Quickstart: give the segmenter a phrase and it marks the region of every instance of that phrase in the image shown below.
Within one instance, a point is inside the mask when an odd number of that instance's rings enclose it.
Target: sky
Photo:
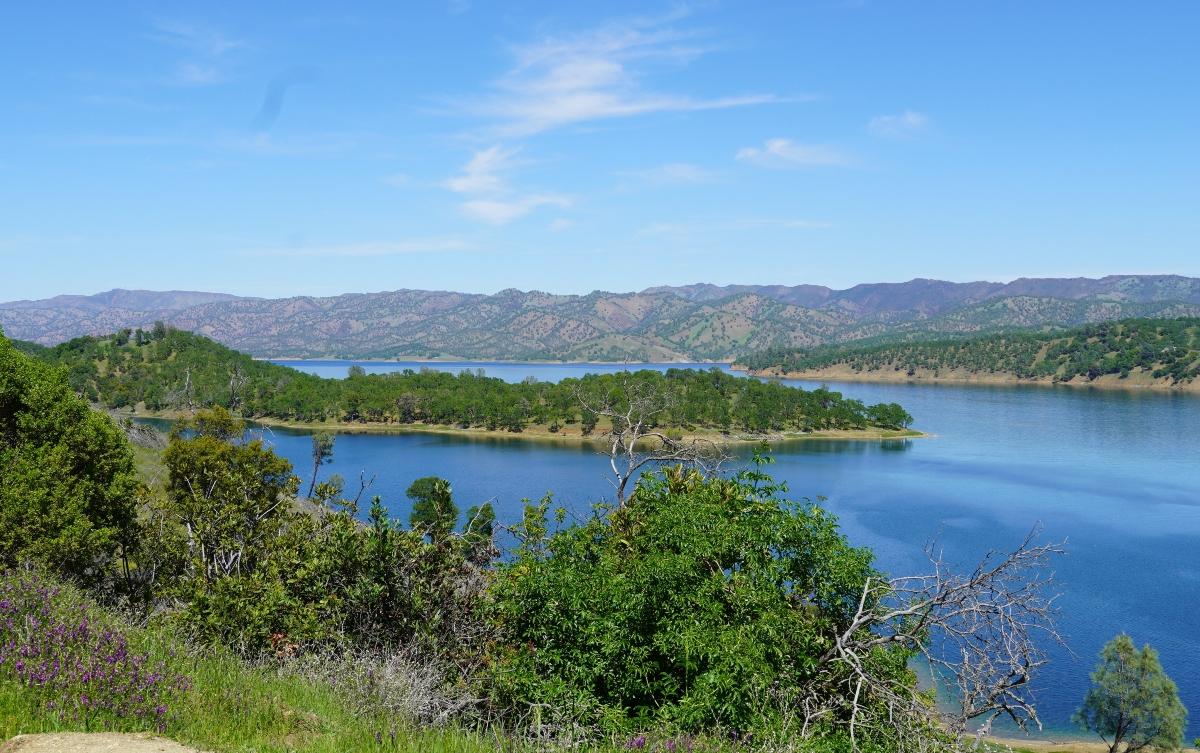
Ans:
[[[1200,2],[815,0],[811,2],[584,3],[454,0],[365,3],[66,3],[9,1],[0,5],[0,301],[125,288],[205,290],[274,297],[417,288],[491,292],[510,287],[572,293],[698,282],[850,285],[925,277],[963,281],[1137,273],[1200,273]]]

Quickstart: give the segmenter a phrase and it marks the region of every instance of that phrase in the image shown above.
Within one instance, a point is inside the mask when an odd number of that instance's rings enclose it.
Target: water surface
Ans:
[[[794,496],[824,496],[853,543],[872,547],[882,568],[897,574],[921,571],[923,545],[936,538],[951,558],[968,565],[989,548],[1013,547],[1037,524],[1046,540],[1066,540],[1069,553],[1056,564],[1062,595],[1061,626],[1075,655],[1059,650],[1038,683],[1040,707],[1049,727],[1070,733],[1069,717],[1087,690],[1087,676],[1103,643],[1121,630],[1156,647],[1194,717],[1188,740],[1200,733],[1200,517],[1200,398],[1181,395],[1038,387],[1005,387],[852,383],[830,386],[867,403],[899,401],[917,418],[916,427],[935,435],[930,438],[881,442],[798,441],[776,447],[774,473],[788,482]],[[331,471],[355,480],[361,470],[376,477],[375,488],[395,515],[407,517],[409,507],[403,491],[419,475],[450,478],[460,508],[492,499],[502,521],[518,520],[523,497],[536,498],[548,492],[572,510],[584,515],[592,501],[611,495],[604,462],[592,449],[507,439],[410,434],[339,436]],[[545,379],[585,373],[590,365],[439,364],[451,369],[476,367],[515,382],[530,374]],[[309,472],[308,439],[303,433],[277,430],[267,437],[305,475]]]

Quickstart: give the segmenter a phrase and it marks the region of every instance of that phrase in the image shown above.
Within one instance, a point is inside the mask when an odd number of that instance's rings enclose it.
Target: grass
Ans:
[[[165,735],[182,743],[217,753],[339,753],[358,751],[397,753],[478,753],[501,750],[520,750],[525,746],[481,733],[451,729],[419,729],[379,715],[365,714],[331,687],[265,666],[251,666],[232,655],[217,651],[189,652],[167,627],[134,628],[123,625],[116,616],[90,604],[78,591],[65,586],[54,601],[59,604],[83,604],[94,623],[118,627],[128,638],[131,651],[149,655],[154,662],[165,661],[172,672],[188,676],[192,686],[172,702]],[[9,671],[0,669],[0,742],[19,734],[90,731],[80,721],[65,719],[49,709],[27,687],[15,681]],[[126,719],[110,732],[154,732],[141,722]]]

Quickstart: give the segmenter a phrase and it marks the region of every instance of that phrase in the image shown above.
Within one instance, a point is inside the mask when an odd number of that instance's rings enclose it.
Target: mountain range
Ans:
[[[0,324],[7,336],[49,345],[83,335],[101,335],[125,328],[150,328],[156,320],[208,336],[224,344],[259,357],[434,358],[615,361],[727,360],[769,348],[803,348],[888,335],[905,338],[1023,328],[1053,328],[1132,317],[1200,316],[1200,279],[1169,275],[1118,275],[1099,278],[1023,278],[1007,283],[915,279],[907,282],[864,284],[841,290],[815,285],[695,285],[649,288],[640,292],[567,295],[509,289],[491,295],[418,290],[271,299],[186,291],[114,290],[90,296],[59,296],[43,300],[0,303]]]

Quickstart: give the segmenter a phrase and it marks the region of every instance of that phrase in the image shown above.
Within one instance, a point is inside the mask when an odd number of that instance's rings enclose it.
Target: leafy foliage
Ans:
[[[1109,746],[1112,753],[1123,750],[1128,753],[1146,748],[1175,751],[1182,746],[1188,713],[1180,701],[1176,685],[1163,671],[1156,652],[1148,644],[1138,651],[1129,635],[1119,634],[1102,648],[1099,662],[1091,676],[1092,685],[1075,717],[1076,722],[1083,728],[1099,735]]]
[[[85,402],[73,394],[62,373],[22,354],[0,335],[0,470],[0,561],[11,566],[29,558],[47,564],[62,573],[94,583],[102,579],[135,529],[135,476],[132,453],[122,431],[107,417],[91,410]]]
[[[842,366],[857,372],[896,371],[913,375],[918,371],[938,373],[957,371],[979,374],[1009,374],[1021,379],[1049,379],[1054,381],[1091,380],[1109,374],[1125,378],[1136,372],[1177,384],[1188,383],[1200,375],[1200,318],[1134,319],[1094,324],[1063,332],[1033,333],[1009,333],[961,339],[902,343],[888,342],[867,347],[843,346],[805,351],[767,351],[744,359],[745,365],[753,369],[778,369],[788,373]]]
[[[490,670],[495,702],[514,709],[547,707],[566,711],[572,718],[610,732],[630,732],[655,726],[688,730],[718,729],[762,735],[780,727],[818,676],[820,658],[853,613],[866,578],[873,573],[871,552],[851,547],[839,532],[832,516],[813,504],[786,502],[770,479],[754,470],[730,479],[711,479],[676,466],[642,482],[624,507],[600,511],[587,523],[553,530],[547,518],[550,499],[529,507],[517,533],[521,542],[511,561],[500,566],[494,591],[503,645]],[[907,678],[903,656],[890,659],[892,670]]]

